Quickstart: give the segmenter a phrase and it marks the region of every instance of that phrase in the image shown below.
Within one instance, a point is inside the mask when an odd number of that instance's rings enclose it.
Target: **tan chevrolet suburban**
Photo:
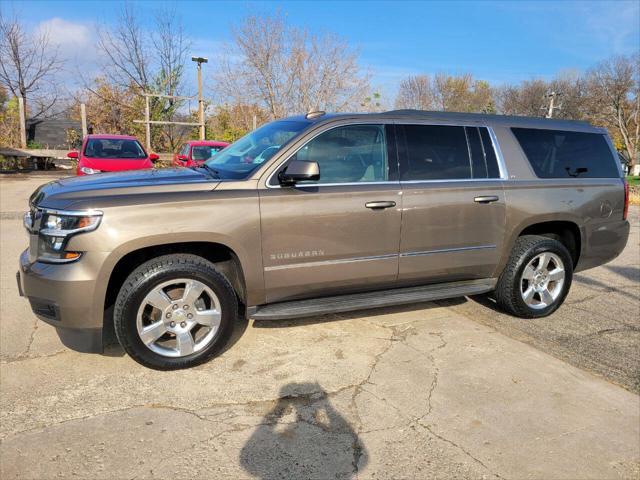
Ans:
[[[327,114],[320,112],[274,121],[246,135],[199,167],[116,173],[64,179],[43,185],[32,194],[24,222],[29,234],[29,248],[21,255],[18,279],[21,294],[27,297],[36,316],[56,327],[64,344],[82,351],[101,351],[106,327],[111,324],[122,347],[137,362],[156,369],[177,369],[203,363],[222,349],[240,315],[258,320],[284,319],[492,292],[501,308],[524,319],[548,315],[559,307],[569,291],[573,273],[606,263],[622,252],[628,237],[628,193],[607,131],[582,122],[484,115],[409,111],[393,111],[379,114]]]

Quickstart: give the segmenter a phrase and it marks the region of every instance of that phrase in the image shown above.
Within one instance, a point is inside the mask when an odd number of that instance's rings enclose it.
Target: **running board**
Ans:
[[[254,307],[249,309],[249,317],[258,320],[290,319],[327,314],[414,303],[426,302],[457,297],[475,295],[489,292],[494,289],[497,279],[489,279],[455,282],[413,287],[399,288],[361,293],[283,302]]]

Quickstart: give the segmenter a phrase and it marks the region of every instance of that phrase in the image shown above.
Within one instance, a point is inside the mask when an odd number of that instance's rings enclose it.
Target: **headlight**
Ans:
[[[101,173],[101,171],[96,169],[94,169],[87,167],[81,167],[80,170],[82,172],[85,174],[89,175],[94,174]]]
[[[83,211],[64,211],[37,210],[25,217],[25,225],[30,232],[38,235],[37,259],[44,262],[59,263],[64,263],[76,260],[81,256],[81,252],[72,252],[64,250],[70,238],[79,233],[95,230],[99,226],[102,216],[102,212],[93,210]]]
[[[95,229],[99,224],[101,219],[102,213],[93,211],[85,214],[71,214],[63,212],[45,212],[42,217],[40,234],[51,236],[66,236],[83,231],[90,231]]]

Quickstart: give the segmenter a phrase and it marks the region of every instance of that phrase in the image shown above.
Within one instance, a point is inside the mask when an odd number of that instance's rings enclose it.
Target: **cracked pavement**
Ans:
[[[515,328],[488,306],[465,299],[290,321],[241,323],[229,349],[213,361],[188,371],[158,372],[140,367],[114,346],[104,355],[81,354],[64,349],[52,328],[34,320],[26,301],[18,298],[14,277],[18,254],[25,244],[18,209],[42,178],[0,179],[1,304],[0,322],[0,478],[14,478],[482,478],[637,478],[640,473],[640,400],[628,378],[638,375],[637,364],[637,316],[621,314],[638,310],[638,278],[613,278],[623,270],[602,272],[598,269],[580,274],[565,311],[557,321]],[[601,362],[591,337],[600,338],[598,347],[631,356],[612,374],[605,368],[618,358],[607,352]],[[610,266],[638,268],[637,225],[629,256]],[[626,328],[622,347],[612,329]],[[618,297],[631,293],[631,304]],[[626,389],[605,380],[610,377]]]

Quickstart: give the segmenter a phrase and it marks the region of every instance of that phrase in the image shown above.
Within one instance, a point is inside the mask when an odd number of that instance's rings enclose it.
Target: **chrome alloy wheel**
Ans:
[[[551,305],[558,299],[561,294],[565,280],[565,270],[563,262],[558,255],[550,252],[544,252],[534,257],[527,265],[523,271],[520,283],[520,292],[523,300],[531,309],[543,309]]]
[[[167,281],[155,286],[144,298],[139,308],[136,323],[138,335],[144,344],[155,353],[168,357],[183,357],[202,350],[212,342],[219,329],[221,318],[221,306],[218,298],[208,286],[198,280],[182,278]]]

